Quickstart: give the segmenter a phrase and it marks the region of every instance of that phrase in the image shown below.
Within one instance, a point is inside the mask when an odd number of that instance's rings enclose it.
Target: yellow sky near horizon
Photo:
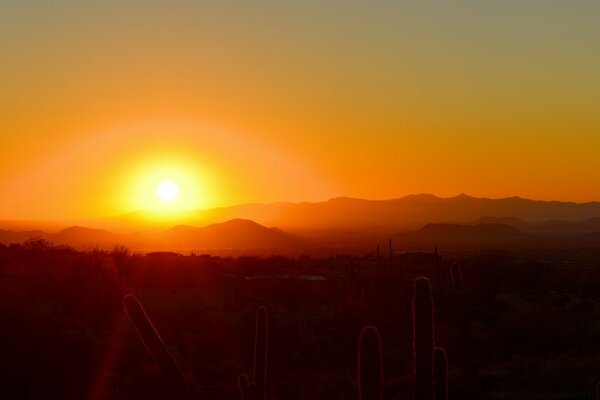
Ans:
[[[433,193],[445,197],[463,193],[494,198],[517,195],[534,199],[579,201],[600,200],[600,103],[600,4],[596,2],[496,2],[460,1],[443,3],[424,1],[230,2],[150,1],[82,3],[63,0],[51,3],[39,1],[6,1],[0,5],[0,219],[97,217],[142,209],[169,208],[157,201],[153,190],[160,180],[175,179],[181,187],[180,198],[169,207],[184,209],[217,207],[251,202],[316,201],[338,196],[384,199],[415,193]]]

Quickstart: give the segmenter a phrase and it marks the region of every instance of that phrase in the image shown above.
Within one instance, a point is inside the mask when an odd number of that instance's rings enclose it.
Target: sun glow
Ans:
[[[133,210],[158,212],[165,217],[178,213],[206,208],[210,203],[211,199],[209,195],[212,185],[212,176],[203,166],[191,161],[181,153],[171,156],[153,156],[138,161],[134,167],[123,181],[123,196],[122,207],[126,210]]]
[[[157,196],[161,199],[165,201],[169,202],[177,198],[179,194],[179,187],[176,182],[170,181],[164,181],[159,184],[156,190]]]

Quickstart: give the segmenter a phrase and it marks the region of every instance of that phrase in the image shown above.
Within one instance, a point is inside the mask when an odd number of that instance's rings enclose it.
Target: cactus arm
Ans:
[[[134,295],[127,295],[123,299],[127,313],[135,328],[139,337],[158,365],[161,371],[167,378],[172,391],[175,396],[184,397],[187,390],[186,383],[184,376],[175,360],[168,350],[165,344],[146,313],[143,307]]]

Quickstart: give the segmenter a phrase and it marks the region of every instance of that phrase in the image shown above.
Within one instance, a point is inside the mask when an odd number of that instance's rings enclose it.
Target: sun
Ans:
[[[153,217],[160,218],[190,211],[207,208],[211,198],[208,194],[212,192],[213,178],[203,165],[194,164],[195,160],[189,160],[183,156],[161,156],[154,155],[141,158],[129,168],[129,173],[124,175],[122,182],[122,194],[121,201],[123,212],[130,210],[146,211]]]
[[[157,196],[162,200],[168,202],[175,200],[179,194],[179,187],[176,182],[170,181],[163,181],[157,186],[156,191]]]

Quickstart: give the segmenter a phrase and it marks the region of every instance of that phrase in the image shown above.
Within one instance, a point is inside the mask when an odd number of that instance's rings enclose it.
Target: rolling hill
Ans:
[[[225,248],[246,249],[257,249],[290,248],[304,245],[305,241],[281,230],[276,228],[268,228],[249,220],[235,219],[223,223],[213,224],[201,228],[183,225],[173,227],[162,232],[154,233],[115,234],[105,230],[77,226],[73,226],[54,233],[48,233],[41,231],[0,231],[0,243],[6,244],[23,242],[31,238],[41,238],[46,239],[56,244],[67,245],[79,248],[91,248],[97,246],[103,248],[110,248],[116,245],[123,245],[135,249],[141,248],[148,249],[221,249]]]
[[[186,247],[215,248],[276,248],[297,246],[301,244],[301,240],[287,233],[276,228],[268,228],[249,220],[238,219],[234,219],[223,223],[212,224],[202,228],[198,228],[184,225],[177,226],[170,229],[157,235],[162,243]]]

